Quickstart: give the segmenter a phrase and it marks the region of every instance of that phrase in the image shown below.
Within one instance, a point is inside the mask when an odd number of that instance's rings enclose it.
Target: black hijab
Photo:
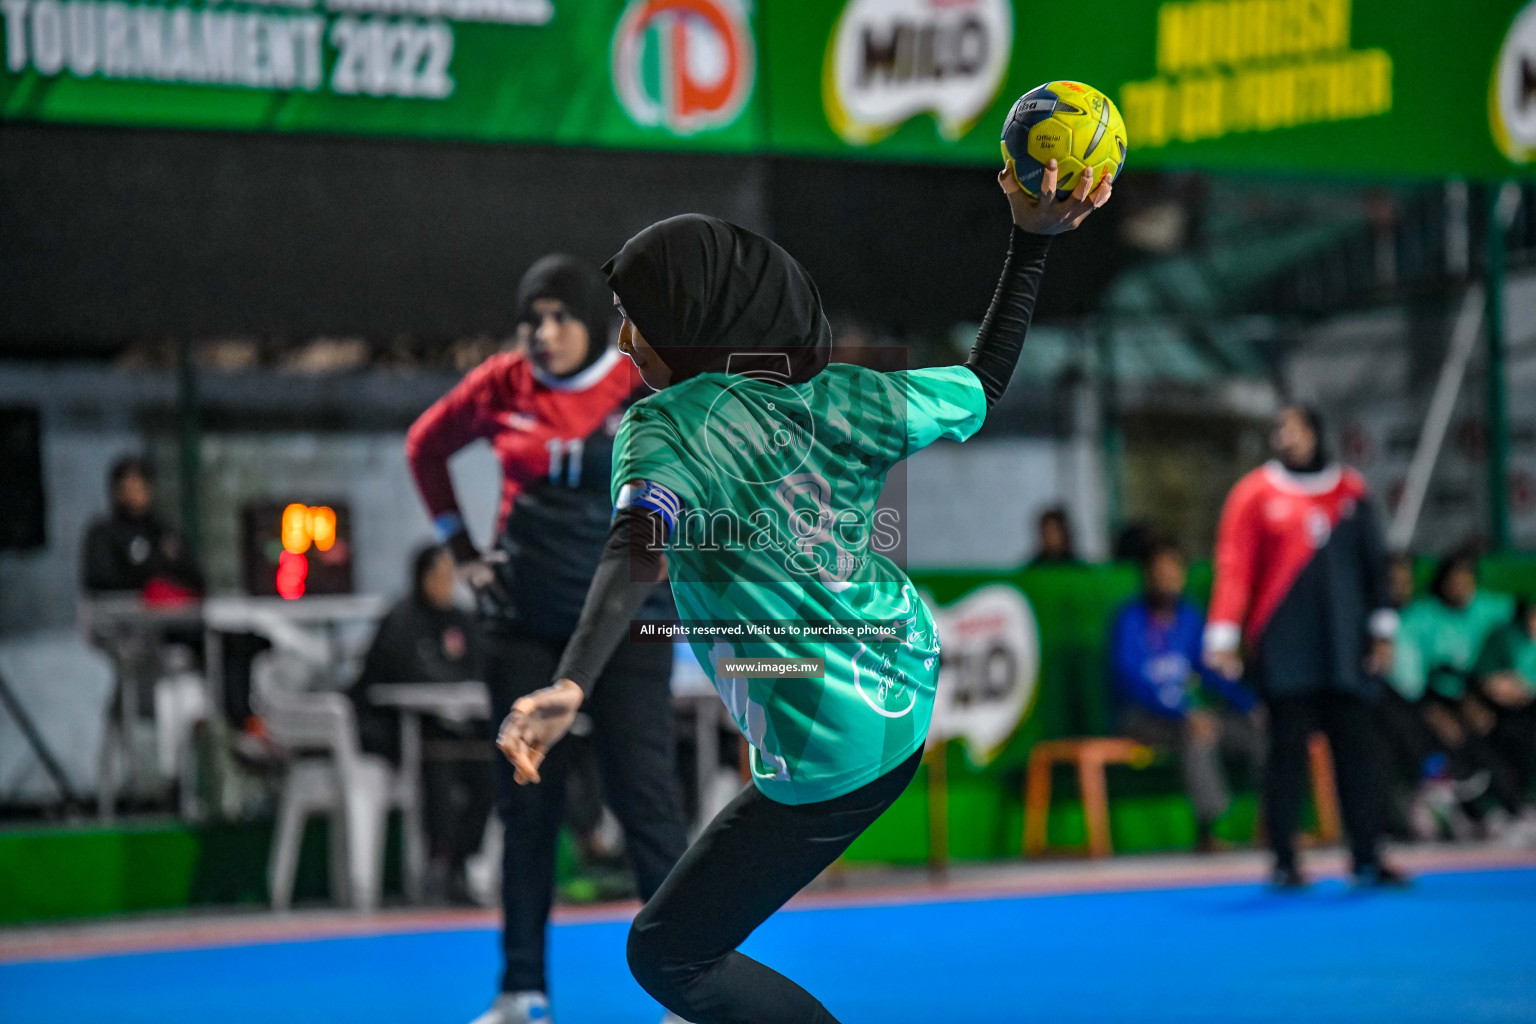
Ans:
[[[597,361],[608,347],[613,311],[611,294],[601,275],[587,263],[565,254],[551,254],[537,260],[523,276],[517,293],[517,314],[520,322],[537,322],[532,309],[534,301],[540,299],[556,299],[563,302],[572,315],[585,326],[588,334],[587,353],[579,367],[560,377],[570,377],[583,371]]]
[[[806,382],[828,365],[832,336],[815,283],[803,267],[781,247],[757,234],[713,217],[687,214],[660,221],[631,238],[603,268],[609,284],[640,333],[671,370],[673,383],[710,371],[744,372],[790,383]]]
[[[1298,466],[1286,465],[1287,469],[1299,473],[1313,473],[1322,471],[1331,464],[1331,454],[1327,446],[1325,434],[1326,424],[1320,411],[1315,406],[1304,403],[1293,403],[1282,408],[1282,416],[1289,411],[1299,414],[1314,436],[1315,444],[1313,456],[1306,465]]]

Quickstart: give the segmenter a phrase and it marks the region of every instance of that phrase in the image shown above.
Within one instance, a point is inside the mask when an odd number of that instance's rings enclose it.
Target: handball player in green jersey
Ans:
[[[537,783],[544,754],[565,734],[652,585],[666,576],[684,626],[738,625],[738,632],[689,640],[750,746],[752,782],[704,830],[633,923],[628,946],[629,966],[642,986],[671,1012],[697,1024],[825,1024],[836,1020],[809,992],[735,948],[761,923],[837,858],[897,797],[916,772],[932,712],[940,649],[933,618],[902,571],[885,553],[902,525],[876,506],[886,475],[896,463],[941,437],[964,441],[976,432],[1012,376],[1038,293],[1050,236],[1070,230],[1110,198],[1111,184],[1084,177],[1068,198],[1035,201],[1020,192],[1011,166],[999,176],[1014,220],[1009,253],[989,311],[965,365],[893,373],[828,362],[832,341],[816,287],[804,269],[774,242],[714,218],[688,215],[659,222],[632,238],[604,269],[624,319],[619,344],[655,393],[626,411],[613,447],[614,520],[605,553],[552,685],[515,701],[497,740],[521,783]],[[820,678],[737,677],[721,669],[726,659],[823,659]],[[1040,194],[1056,196],[1054,160]]]

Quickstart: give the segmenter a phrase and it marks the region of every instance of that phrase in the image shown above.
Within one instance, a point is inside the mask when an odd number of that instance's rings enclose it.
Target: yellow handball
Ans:
[[[1084,168],[1092,168],[1094,188],[1105,180],[1114,181],[1124,164],[1127,150],[1127,132],[1119,110],[1106,95],[1090,86],[1074,81],[1052,81],[1034,89],[1019,98],[1010,111],[1001,134],[1004,160],[1010,162],[1022,191],[1038,199],[1045,164],[1054,157],[1058,163],[1058,197],[1065,198],[1076,187]]]

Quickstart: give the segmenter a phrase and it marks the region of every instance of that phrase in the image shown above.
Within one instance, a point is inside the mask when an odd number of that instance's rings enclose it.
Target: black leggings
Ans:
[[[614,653],[582,711],[592,720],[592,736],[606,800],[624,829],[627,850],[643,900],[654,894],[687,845],[687,827],[676,773],[669,680],[673,654],[671,645],[623,642]],[[496,772],[498,807],[504,826],[502,887],[504,972],[502,991],[547,990],[545,964],[546,931],[553,895],[557,838],[563,819],[567,779],[572,763],[572,744],[555,743],[541,766],[541,783],[517,786],[507,760],[498,755]],[[566,638],[527,636],[497,637],[488,644],[487,677],[494,701],[493,728],[517,697],[550,684]]]
[[[1377,725],[1373,705],[1357,696],[1331,691],[1269,700],[1270,753],[1265,779],[1265,812],[1268,837],[1278,868],[1288,869],[1296,866],[1295,835],[1308,785],[1307,751],[1310,733],[1318,728],[1326,735],[1332,755],[1336,785],[1355,870],[1378,866],[1382,805]]]
[[[921,749],[898,767],[852,793],[820,803],[789,805],[772,801],[750,785],[714,818],[635,919],[628,939],[628,961],[635,978],[660,1004],[694,1024],[836,1024],[836,1019],[812,996],[791,980],[735,950],[751,932],[836,860],[856,838],[892,804],[913,778],[922,757]]]

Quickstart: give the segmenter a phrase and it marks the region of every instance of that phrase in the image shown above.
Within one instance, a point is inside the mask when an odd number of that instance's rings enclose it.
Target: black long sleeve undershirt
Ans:
[[[1014,372],[1033,313],[1052,236],[1031,234],[1013,226],[1009,252],[990,306],[965,365],[975,373],[985,392],[988,411],[993,408],[1004,392]]]
[[[628,633],[629,623],[664,573],[663,546],[667,530],[661,516],[647,509],[628,508],[617,511],[575,630],[567,644],[556,672],[556,679],[572,679],[588,697],[607,662]]]

